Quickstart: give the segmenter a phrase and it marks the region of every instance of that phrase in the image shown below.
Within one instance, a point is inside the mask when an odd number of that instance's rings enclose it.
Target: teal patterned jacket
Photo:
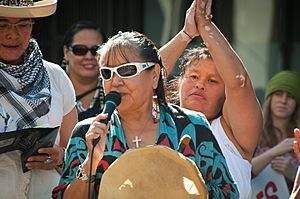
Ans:
[[[183,154],[194,161],[201,173],[206,185],[210,198],[222,199],[223,198],[239,198],[238,189],[230,173],[224,157],[218,144],[211,131],[210,125],[204,116],[200,113],[181,108],[175,105],[169,104],[160,105],[160,123],[156,140],[156,144],[163,145],[175,150],[178,149],[180,139],[186,134],[190,136],[191,140],[188,146],[184,149]],[[92,119],[88,119],[79,123],[74,130],[66,152],[65,166],[58,186],[53,191],[52,198],[57,199],[62,197],[65,189],[75,178],[78,167],[85,159],[87,155],[87,146],[85,140],[85,135],[91,123]],[[110,123],[110,132],[106,140],[106,147],[103,159],[98,163],[96,179],[94,185],[94,198],[97,199],[101,178],[103,174],[111,164],[127,150],[129,149],[125,137],[117,112],[114,112]]]

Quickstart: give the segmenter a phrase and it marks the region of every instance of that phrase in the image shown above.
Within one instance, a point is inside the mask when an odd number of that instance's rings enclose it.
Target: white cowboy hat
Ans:
[[[57,0],[42,0],[34,2],[31,0],[24,1],[18,0],[0,0],[0,16],[4,17],[21,18],[32,18],[45,17],[53,14],[56,10],[57,4]]]

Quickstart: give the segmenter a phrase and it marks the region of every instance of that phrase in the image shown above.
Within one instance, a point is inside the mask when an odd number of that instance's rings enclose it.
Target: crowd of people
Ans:
[[[274,75],[267,84],[265,91],[265,102],[262,110],[255,93],[250,78],[242,61],[213,21],[211,12],[212,0],[194,0],[186,13],[184,27],[169,42],[159,49],[155,45],[146,35],[135,31],[120,32],[108,39],[101,28],[90,21],[78,21],[67,29],[63,43],[63,51],[64,55],[61,66],[44,60],[37,41],[32,37],[33,19],[50,16],[55,12],[57,4],[56,0],[34,2],[29,0],[21,1],[0,1],[0,132],[6,134],[15,133],[28,128],[50,128],[59,127],[59,132],[53,146],[42,146],[37,152],[26,160],[25,166],[29,171],[24,172],[21,150],[11,150],[0,153],[0,196],[4,198],[91,198],[95,199],[101,196],[100,188],[102,178],[110,167],[129,151],[146,147],[159,145],[181,154],[191,160],[199,175],[209,198],[251,198],[251,180],[257,176],[269,165],[278,173],[284,176],[292,198],[300,198],[300,171],[299,167],[300,155],[300,75],[293,71],[282,71]],[[167,78],[181,54],[180,74],[167,83]],[[200,37],[203,43],[184,52],[188,45],[196,37]],[[120,97],[120,106],[112,99],[105,104],[108,95],[116,91]],[[103,111],[111,103],[118,107],[109,113]],[[123,186],[135,186],[130,182],[124,182]],[[144,184],[151,183],[151,179],[146,179]],[[192,196],[197,197],[198,192],[193,192]],[[188,136],[188,143],[184,140]]]

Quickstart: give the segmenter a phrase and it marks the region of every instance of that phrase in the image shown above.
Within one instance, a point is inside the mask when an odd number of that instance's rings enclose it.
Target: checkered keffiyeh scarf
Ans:
[[[24,63],[20,65],[13,65],[0,62],[0,104],[5,112],[0,113],[6,122],[13,120],[16,125],[16,129],[27,128],[33,127],[37,125],[35,121],[40,117],[48,113],[51,101],[50,86],[50,82],[48,74],[43,64],[41,52],[36,41],[34,40],[30,40],[29,46],[24,55]]]

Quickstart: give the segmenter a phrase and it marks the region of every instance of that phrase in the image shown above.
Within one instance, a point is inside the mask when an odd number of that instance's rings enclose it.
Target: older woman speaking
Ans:
[[[111,164],[115,161],[126,151],[133,148],[151,145],[163,145],[172,149],[176,150],[182,137],[188,134],[191,138],[189,145],[190,150],[188,154],[183,153],[195,162],[203,177],[210,197],[217,198],[238,198],[239,193],[228,169],[225,159],[204,115],[200,113],[187,110],[166,102],[164,93],[163,78],[163,66],[156,47],[146,36],[137,32],[119,32],[100,48],[100,73],[104,82],[104,90],[106,94],[112,91],[117,91],[122,97],[122,101],[106,126],[102,121],[107,118],[107,114],[101,114],[96,117],[80,122],[75,129],[67,150],[66,163],[59,186],[54,189],[52,198],[85,198],[88,194],[88,179],[91,179],[92,190],[94,198],[98,198],[99,186],[102,176]],[[93,160],[91,165],[93,140],[100,136],[100,142],[95,146]],[[88,176],[90,169],[92,176]],[[148,182],[152,179],[144,179]]]

